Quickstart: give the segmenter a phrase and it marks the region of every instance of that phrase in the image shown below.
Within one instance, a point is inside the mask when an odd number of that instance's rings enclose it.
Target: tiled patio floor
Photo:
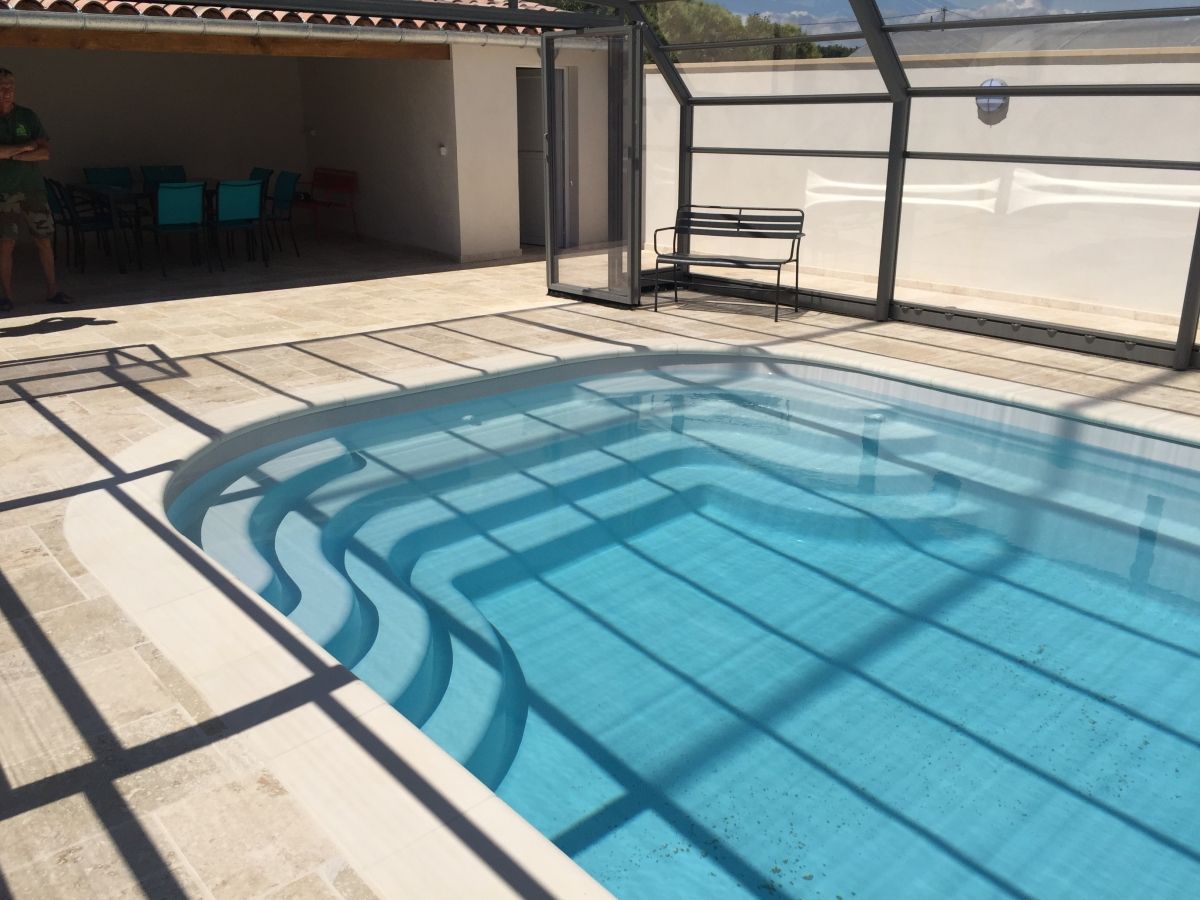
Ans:
[[[191,641],[158,639],[145,623],[178,618],[175,604],[212,590],[217,573],[192,565],[184,578],[160,576],[155,559],[170,537],[147,518],[138,539],[108,536],[103,504],[146,505],[178,459],[165,435],[183,433],[196,445],[245,422],[325,403],[589,355],[657,350],[743,351],[824,359],[1058,407],[1070,413],[1200,438],[1200,372],[1183,373],[896,323],[874,323],[811,312],[772,323],[769,306],[695,297],[655,315],[545,297],[543,265],[537,261],[463,269],[363,245],[338,245],[300,263],[281,257],[270,271],[242,262],[223,276],[197,272],[122,277],[104,272],[67,286],[81,302],[69,310],[29,307],[29,314],[0,320],[0,886],[18,897],[306,897],[417,896],[480,896],[491,892],[529,893],[542,876],[520,872],[522,858],[468,847],[444,851],[445,882],[403,882],[413,855],[436,856],[461,832],[452,803],[414,791],[430,825],[408,830],[401,810],[377,849],[351,845],[293,777],[306,756],[272,757],[257,736],[293,709],[284,700],[231,706],[209,659],[241,659],[197,630]],[[372,698],[327,670],[304,689],[341,699],[350,725],[371,720]],[[117,584],[102,548],[108,538],[113,565],[142,566],[140,584]],[[319,739],[306,732],[288,745],[299,750]]]

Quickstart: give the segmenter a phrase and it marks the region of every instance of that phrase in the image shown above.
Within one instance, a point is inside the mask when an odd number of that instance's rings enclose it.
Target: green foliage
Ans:
[[[797,43],[751,47],[687,51],[681,54],[680,62],[695,62],[770,59],[802,59],[849,55],[855,48],[839,45],[821,46],[812,42],[800,26],[772,21],[763,14],[755,13],[744,18],[709,0],[677,0],[670,2],[646,5],[642,7],[662,41],[669,44],[758,39],[795,38]]]
[[[766,46],[688,51],[681,53],[678,62],[692,62],[822,58],[850,56],[855,47],[837,44],[820,45],[813,42],[800,26],[772,21],[763,14],[755,13],[744,18],[709,0],[674,0],[670,2],[646,4],[641,9],[664,44],[674,44],[737,40],[795,38],[797,43]],[[602,10],[584,0],[550,0],[561,10],[596,13]]]

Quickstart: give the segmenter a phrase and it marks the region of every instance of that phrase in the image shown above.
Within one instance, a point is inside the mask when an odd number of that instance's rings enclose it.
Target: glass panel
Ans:
[[[832,104],[794,106],[699,106],[694,111],[694,147],[747,147],[782,149],[887,151],[889,142],[891,114],[891,103],[846,105]]]
[[[678,203],[679,121],[680,111],[677,101],[655,66],[647,66],[644,99],[646,113],[643,164],[644,217],[643,242],[652,249],[652,223],[672,223]],[[654,253],[643,250],[642,270],[654,269],[655,264]]]
[[[976,98],[919,99],[912,101],[909,144],[910,151],[1086,156],[1133,159],[1200,160],[1200,97],[1013,97],[998,103],[976,102]]]
[[[916,4],[910,1],[880,0],[878,5],[887,24],[914,22],[957,22],[970,19],[999,18],[1013,18],[1101,11],[1115,11],[1182,8],[1196,5],[1194,0],[1108,0],[1098,3],[1082,3],[1076,0],[966,0],[957,4],[952,8],[930,4]],[[923,11],[914,12],[914,7]]]
[[[805,237],[800,246],[800,289],[832,292],[871,299],[875,297],[887,160],[801,158],[700,155],[693,157],[693,203],[700,204],[803,208],[806,214]],[[753,246],[758,242],[748,239],[736,239],[736,246],[720,248],[741,255],[764,255],[777,248]],[[755,273],[714,268],[710,274],[750,279]],[[758,278],[774,281],[774,273],[757,273]],[[696,239],[692,247],[703,250],[709,246]],[[654,226],[672,224],[667,220]]]
[[[858,31],[859,27],[847,0],[823,0],[819,3],[791,0],[676,0],[672,2],[645,4],[643,10],[663,42],[668,44],[799,36],[810,34]]]
[[[779,95],[845,93],[879,93],[885,90],[872,56],[864,49],[845,56],[821,57],[819,44],[789,44],[731,48],[715,50],[674,51],[672,55],[687,86],[696,96]]]
[[[896,299],[1171,341],[1175,340],[1200,200],[1200,173],[1085,167],[911,160],[907,165]]]
[[[1127,21],[1072,23],[900,33],[892,35],[911,84],[916,87],[976,85],[991,77],[1012,85],[1063,84],[1144,84],[1200,81],[1200,17],[1193,19],[1147,19]]]
[[[629,245],[631,237],[631,189],[633,147],[632,88],[629,35],[581,35],[548,39],[555,51],[554,67],[562,72],[562,94],[554,119],[554,153],[557,163],[552,178],[556,227],[553,234],[550,280],[555,289],[570,293],[599,295],[620,302],[631,302],[631,277],[629,269]]]

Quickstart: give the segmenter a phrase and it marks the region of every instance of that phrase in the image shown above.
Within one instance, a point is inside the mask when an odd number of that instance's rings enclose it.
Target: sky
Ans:
[[[1194,4],[1194,0],[961,0],[957,3],[946,0],[946,19],[957,19],[1031,15],[1054,13],[1159,8]],[[774,20],[802,25],[811,33],[856,30],[857,26],[847,0],[709,0],[741,15],[761,13]],[[941,6],[927,0],[879,0],[880,9],[888,22],[917,21],[942,17]]]

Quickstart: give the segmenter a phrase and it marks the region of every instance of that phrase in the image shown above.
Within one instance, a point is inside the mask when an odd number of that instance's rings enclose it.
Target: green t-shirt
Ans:
[[[0,161],[0,194],[19,193],[38,195],[45,191],[39,163],[7,159]],[[0,145],[22,144],[48,137],[38,117],[31,109],[16,105],[8,115],[0,115]]]

